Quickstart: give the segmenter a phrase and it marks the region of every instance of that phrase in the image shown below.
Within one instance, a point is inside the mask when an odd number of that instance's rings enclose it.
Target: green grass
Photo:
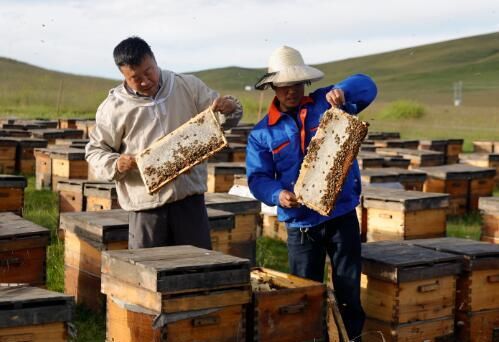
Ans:
[[[397,120],[404,119],[417,119],[422,118],[426,111],[424,106],[414,101],[404,100],[399,100],[389,104],[389,105],[380,112],[380,117],[384,119],[393,119]]]

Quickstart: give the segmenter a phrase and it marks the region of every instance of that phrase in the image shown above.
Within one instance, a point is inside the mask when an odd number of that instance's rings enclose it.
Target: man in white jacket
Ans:
[[[235,126],[242,115],[242,106],[236,98],[231,96],[221,97],[195,76],[178,74],[158,67],[153,53],[149,45],[139,37],[130,37],[119,43],[115,48],[113,53],[115,62],[124,77],[123,83],[109,91],[108,96],[99,107],[96,114],[96,127],[89,135],[90,140],[86,147],[86,159],[99,178],[115,180],[119,203],[123,209],[129,211],[129,248],[141,248],[171,245],[188,244],[204,248],[211,248],[208,220],[204,199],[207,175],[206,162],[181,175],[154,194],[148,194],[136,165],[134,156],[149,146],[158,139],[174,130],[200,112],[211,106],[213,110],[222,113],[220,120],[225,129]]]

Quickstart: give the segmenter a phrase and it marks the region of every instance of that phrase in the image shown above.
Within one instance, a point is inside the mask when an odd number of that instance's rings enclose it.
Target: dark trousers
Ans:
[[[148,210],[134,212],[133,210],[129,214],[129,240],[128,244],[130,249],[145,248],[162,246],[183,245],[192,245],[200,248],[211,249],[211,242],[208,217],[203,195],[193,195],[178,201],[167,203],[160,207]]]
[[[288,256],[291,273],[306,278],[321,282],[324,280],[325,256],[329,255],[332,265],[332,276],[335,294],[344,323],[350,339],[361,335],[365,317],[360,300],[361,248],[359,225],[355,210],[347,214],[330,220],[320,225],[306,229],[288,228]]]

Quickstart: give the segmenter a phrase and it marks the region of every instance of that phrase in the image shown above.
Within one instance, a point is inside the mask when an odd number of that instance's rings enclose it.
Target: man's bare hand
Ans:
[[[343,90],[339,89],[331,89],[326,95],[326,100],[334,107],[340,107],[344,105],[345,103],[345,96]]]
[[[211,106],[212,110],[216,112],[218,111],[219,112],[223,114],[228,114],[232,113],[236,110],[237,106],[234,100],[229,97],[223,96],[225,97],[217,97],[213,102]]]
[[[291,208],[300,207],[301,205],[297,200],[297,199],[294,193],[287,190],[282,190],[279,194],[279,202],[281,207],[287,208]]]
[[[117,169],[120,173],[124,173],[136,168],[137,168],[137,166],[135,158],[133,155],[121,154],[117,161]]]

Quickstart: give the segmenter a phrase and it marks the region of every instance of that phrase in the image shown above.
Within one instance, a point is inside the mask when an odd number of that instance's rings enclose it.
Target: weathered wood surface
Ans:
[[[15,239],[21,239],[37,237],[46,237],[50,236],[50,232],[47,228],[40,226],[19,216],[12,213],[0,213],[0,241]]]
[[[336,108],[331,108],[323,114],[318,128],[307,149],[294,190],[299,202],[323,215],[329,215],[334,208],[335,203],[350,169],[358,153],[361,144],[367,133],[368,124]]]
[[[152,144],[150,147],[138,154],[136,159],[139,170],[143,180],[149,192],[153,193],[178,176],[205,160],[211,155],[225,146],[227,142],[215,115],[211,109],[208,109],[197,115],[175,130]]]
[[[238,196],[225,193],[205,193],[205,202],[207,207],[227,211],[232,212],[236,214],[249,214],[251,213],[256,214],[260,213],[261,209],[261,203],[257,200],[245,197]]]
[[[493,310],[486,310],[478,312],[456,312],[456,333],[457,341],[462,342],[473,342],[477,341],[484,342],[495,342],[499,340],[499,309]]]
[[[438,276],[455,275],[461,271],[460,257],[454,254],[436,251],[402,242],[381,241],[379,242],[363,243],[362,247],[362,264],[363,273],[374,278],[399,283],[424,279],[434,278]]]
[[[251,273],[253,292],[253,300],[248,311],[248,332],[252,335],[248,336],[248,341],[305,341],[320,340],[324,338],[324,334],[327,328],[325,324],[326,320],[326,288],[324,284],[284,273],[264,268],[254,268]],[[267,284],[271,289],[261,289]]]
[[[394,189],[376,188],[377,189],[367,188],[363,190],[363,206],[366,208],[373,208],[406,211],[414,211],[428,209],[439,209],[448,207],[449,203],[448,201],[449,197],[447,194],[415,191]]]
[[[379,168],[383,167],[384,159],[383,157],[373,152],[366,152],[362,151],[358,153],[357,158],[358,163],[360,169],[373,168]]]
[[[499,152],[499,141],[473,141],[474,152],[485,153],[492,153]]]
[[[61,213],[60,218],[60,229],[68,230],[91,243],[99,249],[104,244],[115,241],[128,241],[128,212],[120,209],[113,209],[115,210],[87,212]]]
[[[63,294],[42,289],[35,287],[12,287],[0,286],[0,328],[25,326],[52,323],[55,322],[67,322],[71,321],[72,317],[74,302],[72,297]],[[2,330],[0,330],[0,341],[2,334]]]
[[[81,139],[83,135],[83,131],[75,129],[63,129],[47,128],[42,129],[30,129],[33,137],[46,139],[52,142],[55,142],[55,139],[65,138],[69,138]]]
[[[154,292],[174,292],[224,286],[230,286],[248,283],[249,279],[249,260],[227,255],[215,251],[211,251],[191,246],[170,246],[135,250],[107,251],[102,253],[102,272],[130,284],[143,287]]]
[[[208,218],[209,220],[210,230],[231,230],[235,228],[235,218],[234,213],[215,209],[211,208],[207,208]]]
[[[88,197],[92,196],[93,197],[97,197],[112,200],[117,198],[116,188],[116,184],[113,182],[88,182],[84,184],[84,195]]]
[[[426,173],[429,177],[446,180],[474,179],[489,178],[494,178],[496,170],[492,168],[484,168],[471,165],[463,164],[451,164],[453,165],[448,165],[428,167],[423,167],[416,169]]]

